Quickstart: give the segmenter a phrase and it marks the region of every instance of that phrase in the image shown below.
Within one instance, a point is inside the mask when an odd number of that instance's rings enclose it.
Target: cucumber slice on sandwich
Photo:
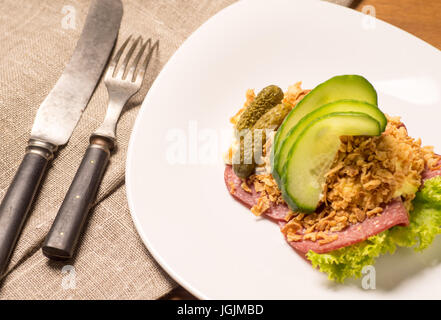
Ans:
[[[361,76],[357,75],[343,75],[336,76],[322,83],[316,87],[303,98],[293,109],[288,115],[278,130],[274,140],[272,151],[273,155],[272,160],[272,167],[274,163],[274,155],[279,149],[282,143],[286,138],[289,132],[304,116],[325,104],[342,99],[352,99],[366,102],[376,106],[377,104],[377,94],[371,83]],[[276,171],[272,173],[277,182],[282,178],[278,176],[278,172]]]
[[[373,136],[380,135],[382,131],[380,124],[376,119],[364,113],[350,112],[343,112],[341,113],[331,113],[316,119],[309,124],[299,136],[289,152],[286,164],[284,169],[285,173],[282,182],[284,186],[282,191],[284,199],[292,210],[299,210],[303,212],[314,212],[320,200],[325,180],[325,174],[330,168],[340,145],[340,137],[345,135],[354,136]]]
[[[281,145],[278,151],[274,154],[272,171],[273,169],[273,176],[277,176],[279,180],[279,184],[283,189],[283,184],[280,183],[284,174],[283,169],[287,160],[289,152],[299,136],[310,123],[316,119],[328,114],[338,112],[356,112],[363,113],[373,118],[379,122],[381,131],[384,131],[387,123],[387,120],[383,113],[377,107],[366,102],[353,100],[340,100],[322,106],[304,117],[288,132],[287,136]]]

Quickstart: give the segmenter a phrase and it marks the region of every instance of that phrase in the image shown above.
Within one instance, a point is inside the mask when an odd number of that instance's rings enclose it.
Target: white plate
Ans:
[[[422,255],[403,249],[393,256],[383,256],[376,264],[376,290],[363,290],[360,280],[350,281],[344,285],[336,285],[327,280],[325,275],[313,269],[286,244],[276,224],[253,216],[249,210],[232,199],[224,184],[221,155],[228,143],[222,137],[232,131],[228,120],[244,102],[246,88],[260,89],[269,84],[276,84],[286,90],[287,86],[301,80],[308,89],[336,74],[361,74],[371,81],[378,90],[380,107],[388,114],[401,115],[411,135],[422,138],[424,143],[434,145],[441,152],[440,126],[441,112],[441,55],[439,50],[397,28],[349,9],[319,1],[272,0],[248,0],[234,4],[210,19],[185,42],[164,68],[148,93],[138,116],[129,147],[126,178],[129,204],[137,228],[148,249],[166,271],[185,288],[200,298],[336,298],[441,298],[441,238]],[[170,160],[180,160],[172,155],[179,143],[183,164],[172,164]]]

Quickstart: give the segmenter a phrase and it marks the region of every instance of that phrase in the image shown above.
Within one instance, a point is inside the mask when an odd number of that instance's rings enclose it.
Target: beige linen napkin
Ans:
[[[102,120],[106,109],[107,94],[104,84],[100,83],[67,146],[59,151],[47,175],[24,228],[9,266],[9,273],[3,281],[0,291],[0,299],[155,299],[169,292],[176,284],[162,271],[142,244],[133,226],[126,201],[124,183],[124,171],[127,146],[132,127],[142,98],[165,63],[184,40],[209,17],[236,0],[123,0],[124,13],[117,47],[131,33],[160,40],[159,56],[150,65],[147,78],[140,93],[129,104],[121,118],[118,127],[118,148],[112,157],[97,198],[97,205],[92,213],[74,261],[53,263],[41,255],[41,246],[80,162],[88,143],[88,137]],[[3,0],[0,16],[0,199],[2,199],[22,158],[31,127],[38,107],[58,79],[75,46],[87,13],[89,0]]]
[[[151,85],[161,68],[183,41],[200,25],[219,10],[230,4],[233,0],[191,1],[149,0],[123,0],[124,10],[118,45],[131,33],[161,40],[158,58],[150,64],[148,74],[141,93],[133,99],[121,118],[118,127],[118,148],[112,158],[99,191],[98,200],[99,204],[92,214],[75,260],[64,263],[52,263],[42,256],[40,248],[80,162],[88,143],[88,137],[102,120],[106,109],[107,93],[104,83],[100,83],[67,146],[60,150],[49,171],[21,236],[9,267],[10,271],[0,291],[0,299],[61,298],[117,298],[121,299],[142,298],[157,298],[171,290],[176,285],[157,265],[144,247],[135,231],[127,206],[123,185],[125,160],[128,141],[141,99]],[[0,198],[2,198],[21,160],[37,108],[53,86],[71,55],[86,17],[89,1],[59,0],[3,0],[0,18]]]

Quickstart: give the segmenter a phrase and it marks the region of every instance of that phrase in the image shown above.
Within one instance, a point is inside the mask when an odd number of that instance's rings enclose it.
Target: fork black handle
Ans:
[[[42,247],[43,254],[51,259],[58,260],[64,260],[72,258],[89,212],[94,202],[98,188],[101,182],[102,178],[110,157],[110,152],[113,146],[113,141],[107,138],[100,136],[92,136],[89,147],[87,149],[70,187]]]
[[[34,140],[30,140],[22,161],[0,205],[0,277],[5,274],[11,256],[29,212],[31,206],[49,162],[53,157],[53,152],[57,149],[54,145],[40,141]]]

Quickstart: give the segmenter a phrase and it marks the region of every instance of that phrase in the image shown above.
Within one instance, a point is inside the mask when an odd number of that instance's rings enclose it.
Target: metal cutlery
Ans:
[[[104,81],[107,87],[109,98],[108,108],[103,123],[90,137],[90,142],[77,172],[42,247],[44,255],[52,259],[68,259],[73,256],[78,240],[90,209],[93,204],[96,194],[116,141],[116,125],[125,104],[140,88],[153,53],[158,48],[159,42],[153,43],[150,38],[144,43],[140,36],[129,46],[131,35],[124,43],[115,55],[111,62],[105,75]],[[137,55],[133,58],[136,48],[140,45]],[[141,59],[146,51],[146,58]],[[121,59],[121,65],[117,67]],[[124,59],[121,58],[125,52]]]
[[[39,108],[33,125],[29,142],[23,159],[0,205],[0,276],[4,275],[11,255],[18,239],[32,203],[43,176],[58,147],[67,143],[100,78],[116,40],[123,12],[121,0],[93,0],[84,27],[72,56],[59,79]]]

